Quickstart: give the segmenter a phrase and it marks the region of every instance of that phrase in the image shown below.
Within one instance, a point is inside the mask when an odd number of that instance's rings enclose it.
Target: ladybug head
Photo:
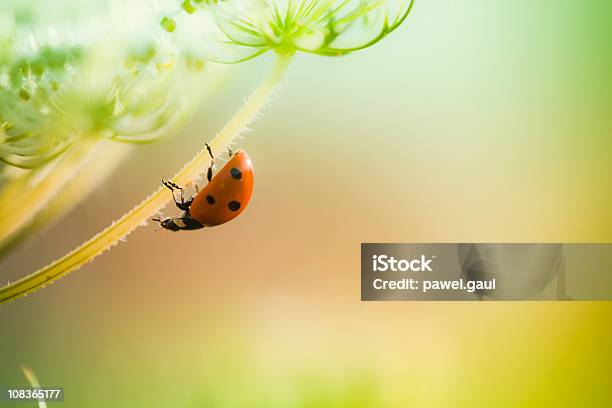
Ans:
[[[177,226],[173,219],[168,219],[161,221],[161,223],[160,224],[162,228],[172,231],[179,231],[180,229],[178,225]]]
[[[180,229],[179,227],[171,218],[162,220],[161,218],[154,218],[151,220],[159,222],[161,227],[167,230],[174,231],[179,231]]]

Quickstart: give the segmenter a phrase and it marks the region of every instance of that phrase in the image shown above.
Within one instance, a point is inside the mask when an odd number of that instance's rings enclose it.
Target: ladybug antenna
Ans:
[[[159,217],[155,217],[150,220],[158,222],[160,223],[160,228],[158,228],[154,229],[154,232],[160,231],[161,229],[161,224],[163,220]]]

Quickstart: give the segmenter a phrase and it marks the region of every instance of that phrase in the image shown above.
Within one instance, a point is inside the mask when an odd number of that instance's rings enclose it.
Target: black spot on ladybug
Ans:
[[[230,170],[231,174],[231,175],[234,179],[239,180],[242,178],[242,174],[240,170],[239,169],[234,167]]]
[[[238,201],[230,201],[228,205],[228,208],[232,211],[237,211],[240,209],[241,205]]]
[[[206,201],[211,205],[215,204],[215,202],[216,202],[214,197],[210,195],[207,195],[206,197]]]

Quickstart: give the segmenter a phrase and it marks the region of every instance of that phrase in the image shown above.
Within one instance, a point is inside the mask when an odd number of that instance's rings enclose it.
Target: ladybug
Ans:
[[[176,206],[185,213],[180,217],[166,219],[154,218],[153,220],[159,222],[161,227],[170,231],[193,230],[220,225],[230,221],[242,213],[248,204],[253,193],[254,175],[252,163],[246,152],[241,150],[234,153],[228,148],[230,158],[219,172],[213,177],[214,156],[210,147],[207,142],[206,147],[211,158],[211,164],[207,171],[208,184],[192,198],[184,199],[184,188],[168,180],[162,179],[162,184],[171,190]],[[180,192],[180,200],[175,196],[176,191]]]

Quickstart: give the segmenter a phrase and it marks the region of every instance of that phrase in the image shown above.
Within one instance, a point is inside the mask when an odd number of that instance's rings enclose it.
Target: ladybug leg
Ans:
[[[207,179],[209,183],[212,179],[213,174],[212,169],[214,165],[214,164],[212,161],[211,163],[207,170]]]
[[[211,149],[210,145],[207,143],[205,143],[205,147],[206,147],[211,158],[211,163],[207,170],[207,179],[209,183],[212,180],[213,172],[212,170],[214,165],[214,156]]]
[[[164,178],[162,178],[162,184],[172,191],[177,190],[182,190],[182,187],[171,181]]]
[[[184,189],[180,186],[166,179],[162,179],[162,184],[171,190],[173,198],[177,207],[181,210],[187,212],[193,201],[193,196],[185,200],[184,195]],[[176,190],[180,191],[180,203],[177,199],[174,193]]]
[[[180,204],[179,202],[175,200],[175,203],[179,209],[188,213],[190,207],[193,202],[193,197],[189,197],[186,201],[184,195],[184,191],[182,188],[180,191],[180,196],[181,200]]]
[[[230,159],[233,155],[233,153],[231,147],[228,144],[227,148],[229,157]]]

